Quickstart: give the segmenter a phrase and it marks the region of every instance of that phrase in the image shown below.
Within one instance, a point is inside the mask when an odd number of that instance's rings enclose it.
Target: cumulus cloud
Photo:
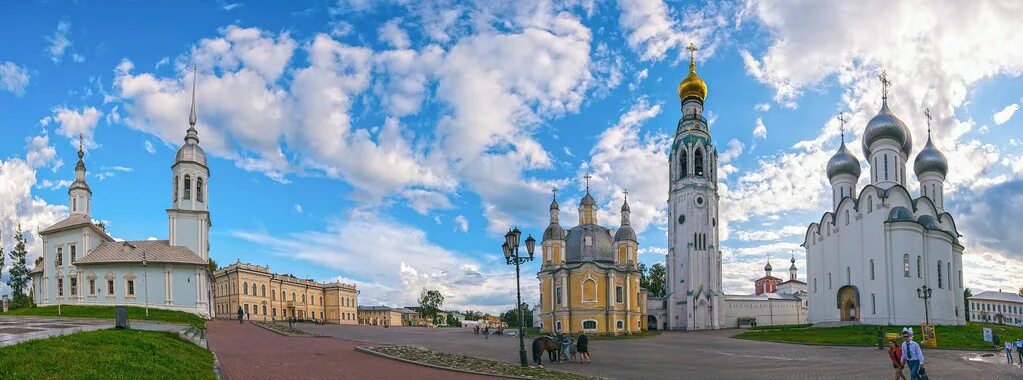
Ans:
[[[68,36],[70,32],[70,22],[64,21],[58,22],[58,24],[52,36],[48,36],[47,39],[50,44],[47,49],[51,59],[55,63],[61,62],[67,50],[72,44]]]
[[[467,218],[463,215],[457,215],[454,219],[457,229],[463,232],[467,232],[469,228],[469,223]]]
[[[800,225],[791,225],[775,229],[765,229],[750,231],[740,230],[736,231],[736,236],[739,240],[746,241],[772,241],[781,239],[786,237],[804,235],[808,227]]]
[[[723,26],[726,21],[714,4],[702,4],[698,7],[687,8],[682,12],[684,19],[676,19],[663,0],[618,0],[620,11],[619,24],[626,34],[626,40],[630,47],[638,53],[643,60],[662,60],[670,50],[678,50],[682,53],[682,48],[690,43],[694,43],[704,50],[700,57],[710,56],[718,43],[716,34],[726,30]]]
[[[16,229],[19,225],[24,232],[27,242],[28,255],[27,260],[31,264],[42,252],[42,241],[36,232],[55,223],[67,216],[67,207],[62,205],[52,205],[31,192],[33,187],[44,187],[51,184],[45,182],[37,186],[36,169],[23,158],[11,158],[6,160],[0,160],[0,243],[4,248],[4,252],[9,252],[13,249],[14,241],[13,237]],[[27,149],[32,153],[33,145],[41,140],[29,142]],[[40,156],[31,156],[35,164],[39,164]],[[61,185],[55,183],[54,187]]]
[[[753,136],[758,138],[767,139],[767,129],[763,121],[759,116],[756,120],[756,125],[753,131]]]
[[[64,106],[58,106],[52,110],[54,115],[44,118],[41,124],[46,125],[52,122],[56,122],[59,126],[56,131],[56,133],[69,139],[71,145],[77,148],[79,143],[79,136],[82,136],[84,143],[84,147],[91,149],[99,147],[95,140],[95,129],[103,113],[94,107],[87,107],[80,109],[69,108]]]
[[[29,138],[26,148],[26,154],[25,161],[30,167],[34,169],[50,165],[52,163],[56,164],[60,161],[56,159],[56,150],[54,146],[50,145],[49,137],[45,132],[41,135]]]
[[[12,93],[17,96],[21,96],[25,94],[25,89],[28,85],[30,80],[30,75],[27,68],[23,66],[20,67],[14,63],[9,61],[5,61],[0,66],[0,88]]]
[[[242,231],[230,231],[231,236],[256,244],[267,254],[295,259],[336,270],[341,273],[341,277],[357,283],[362,291],[360,298],[365,304],[386,303],[392,305],[414,305],[419,293],[423,288],[440,290],[445,296],[445,307],[460,309],[470,308],[491,311],[508,310],[514,303],[514,280],[514,273],[504,266],[478,262],[461,253],[448,250],[431,241],[425,232],[414,227],[390,221],[360,218],[331,221],[325,230],[299,232],[281,236],[262,232]],[[500,270],[485,270],[481,268],[494,268]]]
[[[408,34],[398,25],[403,21],[399,18],[395,18],[387,22],[378,29],[378,37],[380,41],[388,43],[391,46],[396,49],[407,49],[411,45]]]
[[[996,125],[1001,125],[1005,123],[1012,118],[1014,114],[1020,107],[1018,103],[1013,103],[1008,105],[998,112],[993,115],[993,120]]]

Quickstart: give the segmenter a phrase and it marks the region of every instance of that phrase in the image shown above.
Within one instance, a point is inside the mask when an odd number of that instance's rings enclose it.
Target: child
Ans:
[[[570,362],[575,362],[576,360],[577,348],[577,342],[575,339],[571,339],[571,336],[569,336],[571,342],[570,343],[569,353],[570,355]]]

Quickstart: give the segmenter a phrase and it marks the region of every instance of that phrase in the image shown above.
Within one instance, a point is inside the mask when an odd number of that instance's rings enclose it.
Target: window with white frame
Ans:
[[[597,327],[597,321],[595,320],[585,320],[582,322],[582,326],[583,330],[595,330]],[[560,320],[559,322],[559,327],[560,325]]]
[[[620,320],[617,320],[616,323],[616,329],[620,330],[624,329],[624,321]]]
[[[107,282],[107,295],[113,296],[115,294],[114,291],[114,280],[112,279],[108,279]]]

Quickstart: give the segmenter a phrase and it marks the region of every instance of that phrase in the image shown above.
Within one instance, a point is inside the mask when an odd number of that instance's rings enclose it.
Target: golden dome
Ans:
[[[681,81],[678,87],[678,95],[681,101],[691,96],[699,98],[701,101],[705,99],[708,91],[706,83],[698,76],[695,70],[695,64],[691,62],[689,74]]]
[[[706,98],[707,92],[707,84],[696,74],[695,57],[695,51],[698,49],[691,43],[687,48],[691,51],[691,57],[689,67],[689,73],[680,83],[678,87],[678,95],[681,101],[692,96],[698,98],[702,101]]]

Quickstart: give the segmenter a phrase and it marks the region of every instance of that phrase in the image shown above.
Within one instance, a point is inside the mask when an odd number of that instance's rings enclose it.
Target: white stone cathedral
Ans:
[[[910,129],[888,109],[887,79],[881,74],[884,95],[880,110],[868,123],[863,133],[862,148],[870,169],[870,183],[861,189],[856,189],[861,173],[860,161],[846,148],[844,141],[827,165],[827,175],[832,186],[833,210],[823,214],[820,221],[809,225],[804,239],[808,268],[808,287],[810,322],[828,324],[857,323],[884,325],[915,325],[928,320],[935,324],[961,325],[965,323],[962,263],[963,247],[952,216],[944,210],[943,185],[948,169],[947,160],[931,141],[930,131],[924,148],[918,153],[913,166],[920,190],[919,197],[913,198],[908,189],[907,162],[913,146]],[[929,299],[922,298],[924,287],[931,289]]]
[[[696,74],[694,60],[691,56],[688,76],[679,84],[678,93],[681,103],[682,116],[678,123],[669,157],[669,225],[668,232],[669,250],[666,261],[667,269],[667,290],[668,328],[676,330],[722,329],[722,312],[725,303],[721,278],[721,254],[718,243],[718,213],[717,150],[712,140],[707,121],[702,115],[707,89],[705,82]]]
[[[211,225],[208,190],[210,175],[204,151],[200,146],[196,129],[195,98],[195,85],[193,76],[193,98],[187,133],[171,167],[172,199],[171,207],[167,209],[169,240],[114,241],[102,224],[95,223],[91,217],[91,187],[87,184],[83,150],[79,149],[74,181],[69,188],[69,217],[38,232],[43,243],[42,262],[31,271],[32,285],[31,293],[35,303],[41,306],[64,305],[126,305],[184,311],[207,317],[211,316],[209,256],[209,232]]]

